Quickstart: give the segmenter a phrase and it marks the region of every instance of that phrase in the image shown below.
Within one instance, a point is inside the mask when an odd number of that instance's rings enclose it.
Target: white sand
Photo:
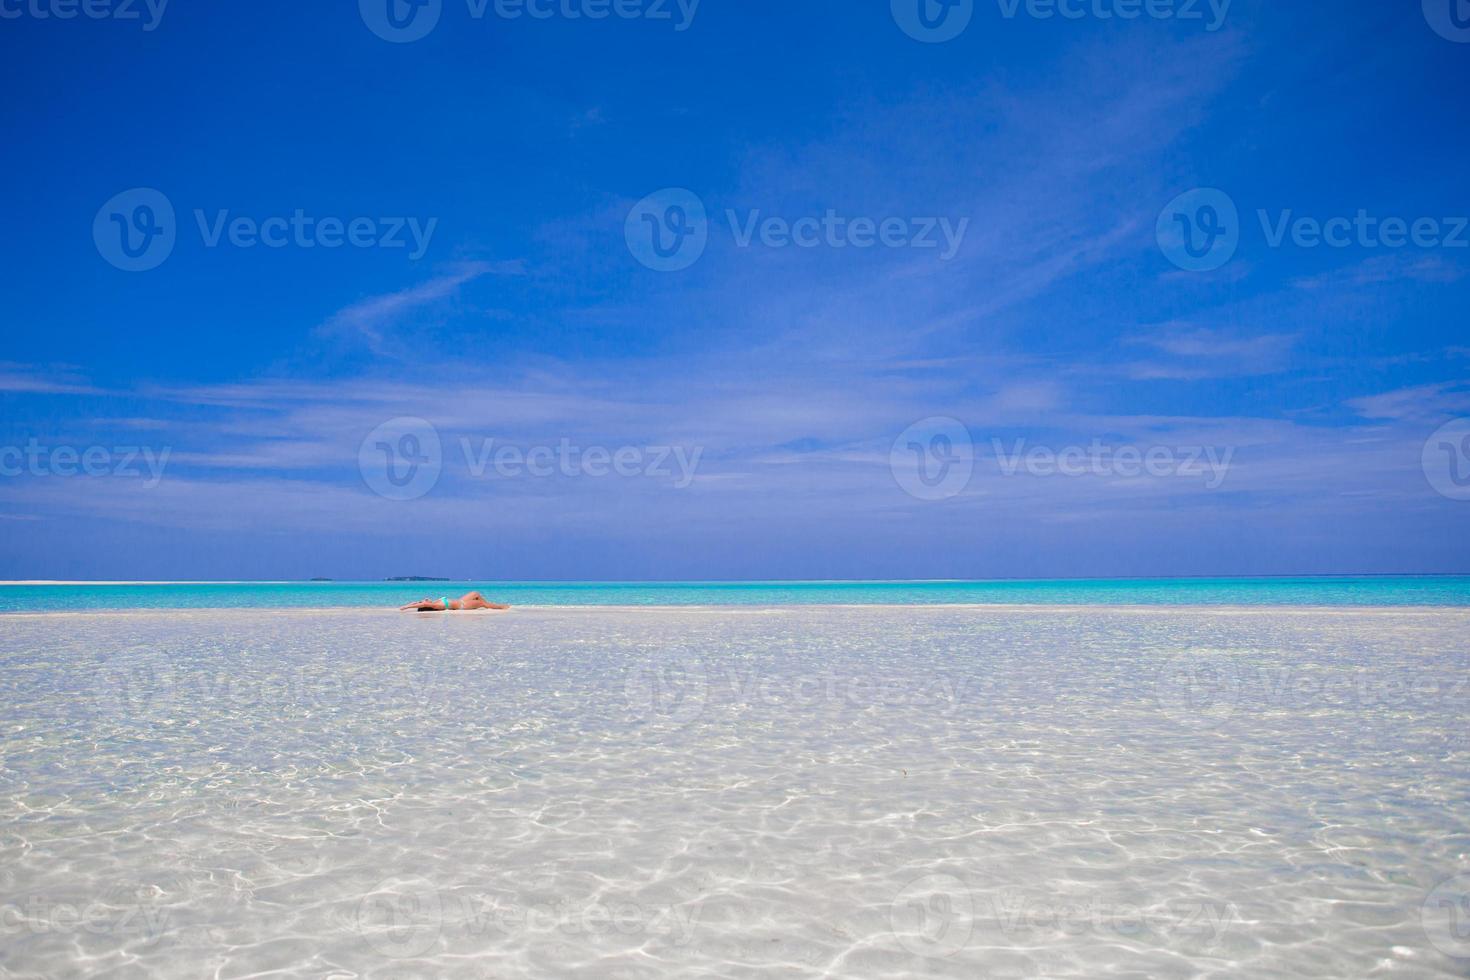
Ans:
[[[0,618],[0,977],[110,972],[151,976],[833,976],[1425,976],[1464,975],[1470,954],[1463,915],[1470,876],[1470,743],[1467,739],[1470,610],[970,608],[519,609],[502,616],[400,615],[381,611],[40,614]]]

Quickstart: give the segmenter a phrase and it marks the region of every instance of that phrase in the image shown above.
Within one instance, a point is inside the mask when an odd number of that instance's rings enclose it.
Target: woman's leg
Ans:
[[[468,593],[460,600],[459,604],[461,609],[488,609],[501,610],[510,609],[509,605],[492,603],[486,600],[478,591]]]

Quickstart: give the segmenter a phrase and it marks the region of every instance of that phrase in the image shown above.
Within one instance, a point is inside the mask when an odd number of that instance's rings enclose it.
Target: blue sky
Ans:
[[[901,1],[779,4],[621,0],[624,16],[591,19],[599,0],[542,0],[535,19],[516,5],[440,0],[437,22],[417,41],[388,41],[387,0],[348,5],[155,3],[63,20],[67,0],[0,0],[4,212],[0,448],[0,578],[371,578],[406,573],[489,579],[918,578],[1470,571],[1470,503],[1454,478],[1470,471],[1470,445],[1450,423],[1470,416],[1470,195],[1464,177],[1470,134],[1470,43],[1444,3],[1164,3],[1176,16],[1123,17],[1130,0],[1092,0],[1066,8],[974,0],[963,31],[926,41]],[[664,269],[650,248],[654,226],[685,244]],[[559,453],[547,477],[513,463]],[[1299,221],[1336,222],[1330,245]],[[1191,260],[1168,228],[1194,228]],[[128,270],[122,228],[147,265]],[[1073,449],[1067,474],[1046,462]]]

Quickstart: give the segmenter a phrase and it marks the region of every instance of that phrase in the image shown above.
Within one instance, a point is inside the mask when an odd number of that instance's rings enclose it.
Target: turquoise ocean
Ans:
[[[1396,606],[1470,606],[1470,576],[1404,576],[952,581],[578,582],[282,582],[74,584],[0,584],[0,612],[51,612],[119,609],[144,609],[392,607],[423,597],[458,596],[477,589],[493,600],[521,606],[714,606],[940,604]]]

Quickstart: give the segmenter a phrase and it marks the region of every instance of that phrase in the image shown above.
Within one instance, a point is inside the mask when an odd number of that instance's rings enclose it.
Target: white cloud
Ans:
[[[1470,411],[1470,387],[1461,382],[1445,382],[1408,387],[1350,400],[1348,405],[1364,418],[1404,421],[1424,421],[1440,419]]]
[[[523,273],[522,263],[516,261],[495,263],[480,261],[460,263],[451,271],[414,286],[390,293],[369,297],[358,301],[336,312],[316,329],[319,337],[343,339],[364,344],[372,353],[380,355],[390,353],[393,347],[389,340],[389,331],[414,311],[457,295],[462,285],[487,275],[519,275]]]

